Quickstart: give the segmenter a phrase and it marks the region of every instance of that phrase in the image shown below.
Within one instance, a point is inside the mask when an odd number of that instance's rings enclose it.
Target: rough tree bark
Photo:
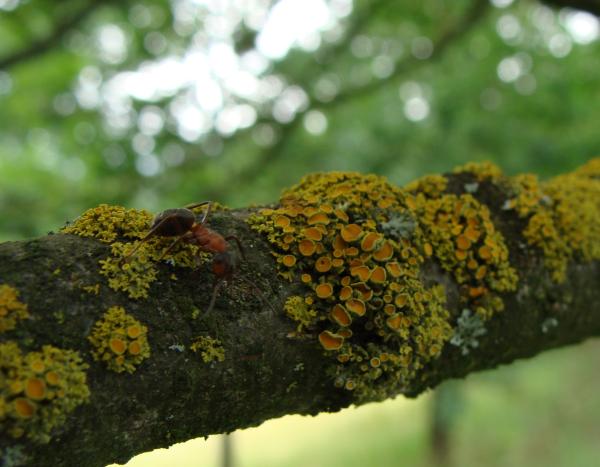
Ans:
[[[0,244],[0,454],[5,465],[102,466],[112,462],[125,462],[135,454],[194,438],[257,425],[268,419],[294,413],[313,415],[399,394],[414,397],[445,380],[531,356],[550,348],[572,344],[600,333],[599,193],[600,163],[598,159],[571,174],[539,186],[533,177],[504,177],[491,165],[470,165],[444,177],[428,177],[402,190],[386,185],[381,179],[350,174],[313,176],[285,194],[279,204],[263,209],[218,210],[207,218],[211,229],[240,239],[247,257],[225,287],[219,287],[214,311],[205,313],[213,291],[210,258],[196,268],[185,249],[168,261],[157,261],[149,251],[161,252],[168,243],[157,241],[128,260],[112,263],[122,269],[145,263],[158,272],[145,297],[131,298],[131,289],[113,291],[98,262],[125,251],[115,241],[135,244],[123,235],[135,231],[127,216],[138,216],[148,230],[148,218],[130,211],[101,207],[96,210],[114,218],[77,223],[80,235],[58,233],[27,241]],[[330,259],[342,256],[326,249],[335,243],[349,266],[338,266],[339,276],[360,274],[351,268],[366,264],[371,276],[358,284],[338,277],[329,268],[305,278],[308,268],[317,267],[310,251],[303,251],[300,239],[309,236],[306,225],[321,226],[323,237],[314,253]],[[126,331],[113,328],[104,357],[94,358],[101,333],[89,339],[114,307],[122,307],[134,321],[123,321]],[[403,277],[393,272],[414,256],[412,286],[423,287],[407,297],[387,298],[388,290],[402,291]],[[348,286],[365,308],[336,318],[330,310],[341,302],[348,311],[351,304],[336,297]],[[148,358],[140,348],[119,348],[142,333],[145,325],[150,351]],[[41,353],[44,344],[76,353],[89,368],[74,358]],[[433,290],[444,291],[437,303],[432,297],[420,313],[416,296]],[[367,238],[371,233],[378,246],[371,258]],[[486,244],[499,252],[497,262],[490,257]],[[425,318],[428,308],[440,310],[434,318]],[[356,241],[350,225],[363,227]],[[301,304],[293,308],[291,297],[301,297]],[[440,319],[429,329],[424,319]],[[352,325],[339,323],[352,314]],[[434,339],[423,348],[422,337]],[[100,226],[115,234],[103,236]],[[383,257],[388,243],[394,251]],[[351,244],[363,250],[358,257]],[[144,229],[131,234],[139,239]]]

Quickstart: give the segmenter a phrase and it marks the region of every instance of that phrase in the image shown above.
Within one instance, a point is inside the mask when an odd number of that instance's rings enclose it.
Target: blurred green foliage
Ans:
[[[103,202],[156,210],[208,199],[236,206],[274,202],[282,189],[311,171],[352,170],[382,174],[400,185],[426,173],[447,171],[468,161],[493,160],[508,173],[533,172],[546,176],[567,171],[598,155],[600,108],[598,19],[578,11],[551,9],[534,1],[480,0],[393,2],[382,0],[261,0],[243,1],[195,0],[122,0],[0,0],[0,241],[27,238],[55,230],[87,208]],[[599,455],[596,444],[598,404],[585,405],[585,396],[592,400],[597,381],[586,379],[597,359],[586,349],[541,358],[531,364],[481,376],[465,385],[465,411],[454,420],[451,455],[461,465],[590,465]],[[341,449],[306,449],[302,455],[291,456],[288,465],[318,465],[304,458],[314,451],[326,465],[411,465],[431,465],[423,413],[415,429],[399,438],[395,430],[370,431],[363,442],[340,443]],[[571,367],[571,357],[584,365]]]
[[[593,103],[599,99],[597,56],[600,50],[597,19],[574,11],[554,10],[534,2],[462,0],[458,1],[388,2],[381,0],[312,0],[305,2],[255,0],[250,2],[199,0],[146,1],[74,0],[0,0],[0,240],[26,238],[54,230],[89,206],[104,202],[159,210],[209,198],[235,206],[274,201],[283,187],[295,182],[304,173],[321,170],[353,170],[386,174],[393,182],[404,183],[424,173],[443,171],[470,160],[492,159],[510,173],[532,171],[547,176],[570,169],[597,154],[600,138],[596,125],[600,111]]]

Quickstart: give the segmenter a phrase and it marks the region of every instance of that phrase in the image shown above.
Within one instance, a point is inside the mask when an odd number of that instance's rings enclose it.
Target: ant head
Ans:
[[[195,215],[190,209],[182,208],[177,208],[175,209],[168,209],[160,213],[155,216],[151,230],[154,231],[154,234],[160,236],[173,236],[182,235],[190,230],[195,221]]]
[[[228,278],[232,275],[235,270],[237,265],[235,260],[229,252],[221,252],[214,254],[212,261],[212,271],[215,276],[219,278]]]

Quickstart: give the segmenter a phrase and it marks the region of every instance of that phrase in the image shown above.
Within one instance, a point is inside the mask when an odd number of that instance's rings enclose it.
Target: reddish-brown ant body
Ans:
[[[142,244],[154,236],[178,238],[163,252],[159,259],[160,260],[180,242],[196,245],[199,252],[206,252],[213,253],[211,269],[215,277],[212,296],[207,313],[211,311],[215,303],[218,290],[221,284],[231,278],[238,268],[239,258],[230,249],[230,240],[235,241],[242,259],[246,259],[242,245],[239,239],[233,235],[224,237],[217,232],[205,226],[206,220],[210,213],[212,204],[209,200],[200,203],[189,205],[183,208],[168,209],[156,215],[150,230],[140,242],[125,258],[126,261],[135,254]],[[196,222],[196,216],[192,209],[206,204],[207,208],[199,222]],[[247,279],[241,278],[256,289],[260,293],[256,285]]]

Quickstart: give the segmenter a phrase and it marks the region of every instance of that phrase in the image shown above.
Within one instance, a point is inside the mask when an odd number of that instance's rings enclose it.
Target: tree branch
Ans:
[[[576,9],[588,12],[597,16],[600,16],[600,1],[596,0],[543,0],[543,2],[552,6],[563,8],[569,8]]]
[[[213,276],[206,264],[195,269],[187,246],[166,261],[155,262],[171,240],[152,240],[126,261],[119,260],[148,229],[148,216],[137,211],[101,206],[85,214],[69,230],[80,235],[62,234],[0,245],[0,460],[11,465],[97,466],[126,461],[135,454],[197,437],[258,425],[267,419],[293,413],[314,414],[402,394],[413,397],[444,381],[600,335],[600,202],[600,159],[575,172],[540,185],[533,177],[505,178],[488,165],[470,166],[445,177],[430,177],[401,190],[374,176],[313,176],[285,195],[273,209],[215,212],[208,218],[212,230],[241,239],[247,258],[225,288],[221,286],[213,312],[205,312],[213,292]],[[113,290],[98,265],[105,260],[134,279],[126,290],[150,282],[148,296],[134,299],[126,292]],[[120,321],[112,328],[107,315],[121,306],[132,321]],[[146,326],[150,355],[144,354],[140,336]],[[343,324],[347,311],[334,314],[336,305],[352,312],[351,324]],[[40,356],[44,345],[54,346],[55,357]],[[77,352],[87,368],[60,352]],[[95,359],[102,336],[107,339],[105,353]],[[317,244],[303,241],[319,232],[323,237]],[[327,258],[346,258],[326,269]],[[342,298],[346,286],[356,304]],[[316,248],[319,260],[305,248]],[[361,265],[370,272],[362,278]],[[362,250],[359,257],[350,244]]]
[[[90,2],[57,23],[53,31],[47,37],[34,41],[30,44],[22,49],[0,59],[0,70],[5,70],[17,64],[39,56],[49,51],[54,47],[71,31],[82,22],[99,7],[112,2],[114,0],[91,0]]]

